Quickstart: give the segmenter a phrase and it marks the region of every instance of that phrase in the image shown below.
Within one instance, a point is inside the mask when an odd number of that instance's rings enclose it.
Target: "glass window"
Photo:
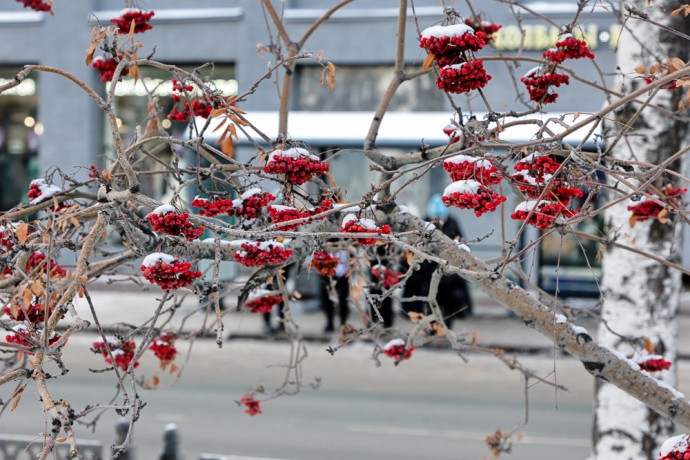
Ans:
[[[337,66],[335,91],[329,90],[326,85],[320,85],[322,66],[305,66],[297,67],[295,109],[299,110],[320,111],[370,111],[375,109],[386,89],[393,74],[393,66],[388,65],[358,66]],[[438,90],[433,76],[426,75],[404,82],[399,88],[391,102],[389,110],[405,112],[410,111],[447,111],[452,110],[444,93]],[[419,66],[406,69],[411,72],[419,70]]]
[[[25,194],[31,179],[35,178],[38,171],[38,153],[43,127],[38,118],[37,109],[37,73],[32,73],[19,85],[0,94],[0,210],[7,210],[22,200],[26,201]],[[0,67],[0,85],[7,83],[20,71],[21,67]]]
[[[130,144],[134,137],[136,125],[140,125],[143,133],[146,128],[145,121],[150,108],[148,94],[154,95],[154,107],[157,107],[162,128],[175,137],[184,138],[188,122],[171,121],[166,117],[177,104],[171,98],[173,91],[170,73],[152,67],[141,67],[139,79],[135,82],[130,76],[117,83],[115,102],[119,128],[125,146]],[[189,71],[198,70],[198,74],[227,97],[236,95],[238,86],[234,77],[234,65],[224,64],[204,66],[200,64],[180,65],[178,66]],[[141,176],[141,185],[143,191],[158,199],[164,198],[169,192],[164,175]],[[149,143],[146,151],[166,163],[170,161],[172,152],[167,144]],[[114,158],[114,149],[109,126],[106,122],[104,127],[105,153],[108,158]],[[152,159],[143,159],[141,169],[152,170],[161,169],[162,165]],[[109,89],[111,83],[105,83],[105,92]],[[178,107],[183,103],[177,103]]]

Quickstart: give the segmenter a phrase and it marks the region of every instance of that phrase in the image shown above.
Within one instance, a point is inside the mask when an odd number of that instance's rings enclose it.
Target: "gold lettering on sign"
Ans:
[[[494,45],[497,49],[504,51],[516,51],[520,49],[521,45],[523,50],[528,51],[542,51],[554,47],[559,35],[559,30],[556,26],[536,25],[526,25],[521,28],[515,25],[510,25],[502,28],[495,34]],[[611,47],[615,47],[620,31],[620,26],[616,25],[610,26],[608,31],[604,30],[600,32],[600,27],[596,24],[586,24],[574,30],[573,34],[576,38],[585,40],[590,48],[593,50],[597,49],[600,43],[607,43]]]

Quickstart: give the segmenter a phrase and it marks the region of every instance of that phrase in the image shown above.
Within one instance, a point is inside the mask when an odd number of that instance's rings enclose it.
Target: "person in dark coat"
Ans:
[[[439,284],[436,300],[443,314],[447,326],[451,329],[454,318],[464,318],[472,315],[472,303],[467,282],[457,274],[444,275]],[[440,194],[433,194],[427,206],[427,220],[433,220],[445,235],[452,239],[462,238],[462,233],[458,222],[450,216],[448,210],[443,203]],[[432,276],[438,265],[437,263],[428,261],[419,262],[419,269],[412,272],[405,285],[403,297],[407,298],[417,296],[423,297],[428,295]],[[428,302],[421,300],[413,300],[411,301],[403,301],[402,306],[406,312],[418,312],[426,315],[430,313]]]
[[[336,272],[333,278],[335,282],[335,291],[338,302],[338,309],[340,326],[344,325],[347,321],[349,314],[349,295],[350,287],[348,274],[347,251],[341,250],[332,255],[339,258],[339,263],[336,268]],[[324,329],[325,332],[335,332],[335,327],[334,321],[336,308],[334,303],[331,299],[329,290],[330,278],[325,276],[320,275],[321,299],[321,305],[326,317],[326,325]]]

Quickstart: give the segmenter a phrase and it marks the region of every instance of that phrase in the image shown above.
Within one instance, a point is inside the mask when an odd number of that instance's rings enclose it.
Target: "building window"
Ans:
[[[319,83],[323,67],[303,65],[297,68],[295,107],[297,110],[316,111],[374,111],[388,85],[393,73],[393,65],[371,65],[337,66],[336,79],[336,90],[332,91]],[[402,84],[390,104],[389,110],[405,112],[414,111],[448,111],[452,109],[444,93],[438,90],[433,75],[425,75]],[[409,67],[408,71],[419,70],[419,67]]]
[[[159,120],[163,129],[175,137],[183,138],[188,136],[188,122],[171,121],[166,118],[175,104],[170,96],[173,92],[170,73],[151,67],[141,67],[138,81],[128,77],[117,84],[115,94],[115,104],[118,120],[119,130],[125,146],[129,145],[134,137],[136,126],[141,125],[142,134],[146,128],[145,122],[149,109],[149,94],[153,95],[160,110]],[[188,71],[201,68],[197,73],[227,97],[237,94],[238,83],[234,78],[235,74],[233,65],[221,64],[203,67],[199,64],[178,65]],[[165,182],[164,175],[142,176],[141,181],[142,190],[158,199],[165,197],[170,191]],[[166,163],[170,161],[172,152],[166,143],[151,143],[146,145],[146,151]],[[104,128],[104,148],[107,159],[115,159],[114,148],[109,126],[106,122]],[[143,169],[155,170],[163,167],[152,158],[144,159]],[[106,83],[104,90],[108,91],[110,84]]]
[[[0,210],[5,211],[24,199],[30,180],[36,177],[38,170],[37,158],[43,126],[38,117],[37,104],[37,73],[32,73],[19,85],[0,94]],[[20,71],[21,67],[0,67],[0,85],[7,83]]]

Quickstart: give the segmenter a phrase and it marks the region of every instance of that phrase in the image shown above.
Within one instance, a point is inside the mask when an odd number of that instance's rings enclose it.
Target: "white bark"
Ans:
[[[604,252],[602,291],[602,318],[608,325],[602,323],[598,331],[601,344],[627,357],[643,347],[643,337],[648,337],[655,346],[655,352],[675,363],[677,352],[677,327],[675,319],[680,299],[681,274],[650,259],[619,248],[610,247]],[[673,424],[609,383],[598,380],[594,434],[594,460],[631,460],[655,458],[661,443],[673,433]],[[629,135],[616,144],[611,153],[616,158],[658,164],[678,151],[686,134],[686,127],[675,120],[656,111],[646,109],[633,124]],[[648,67],[670,57],[687,58],[675,55],[679,39],[641,20],[629,19],[619,41],[618,65],[622,74],[628,77],[623,82],[626,93],[644,83],[634,71],[636,65],[643,63]],[[634,202],[626,199],[606,212],[608,238],[676,262],[679,257],[681,231],[677,219],[664,224],[656,220],[637,223],[632,229],[629,224],[630,211],[626,208]],[[669,13],[683,2],[664,2],[667,12],[661,12],[657,7],[649,8],[647,0],[637,0],[626,3],[646,12],[656,21],[673,27]],[[612,123],[614,138],[621,126],[627,124],[640,106],[630,105],[617,112],[616,123]],[[655,104],[674,110],[677,105],[676,92],[661,89],[653,100]],[[660,381],[676,386],[676,375],[673,369],[654,374]],[[609,184],[625,192],[631,191],[609,176]],[[653,184],[658,187],[670,183],[670,178],[665,176]]]

